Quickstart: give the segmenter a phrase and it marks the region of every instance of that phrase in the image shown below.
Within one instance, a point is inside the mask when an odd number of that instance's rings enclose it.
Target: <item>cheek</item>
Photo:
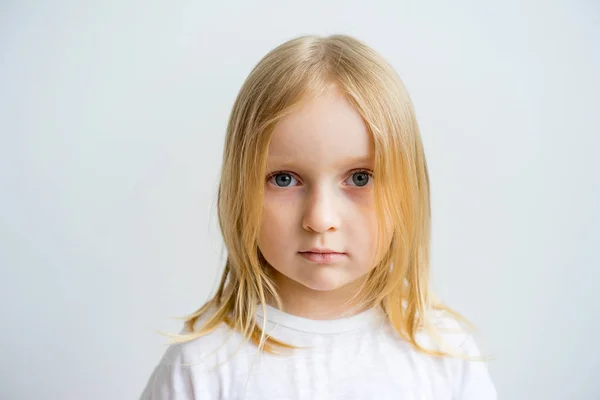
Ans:
[[[368,253],[369,261],[373,267],[377,265],[382,259],[385,255],[391,244],[392,235],[390,229],[385,227],[385,223],[382,222],[383,226],[382,237],[378,238],[378,230],[380,226],[375,213],[373,212],[368,221],[370,234],[369,243],[369,255]],[[378,239],[381,239],[381,253],[377,254],[378,246]]]
[[[377,220],[375,210],[374,196],[372,191],[368,191],[368,192],[355,195],[350,198],[353,209],[354,207],[353,213],[356,224],[363,227],[362,231],[364,235],[372,235],[373,232],[376,232],[377,226]]]
[[[289,247],[293,246],[294,242],[293,237],[295,230],[295,220],[294,209],[279,202],[270,201],[266,200],[263,206],[261,224],[261,229],[259,237],[259,248],[265,257],[272,256],[276,256],[279,252],[284,251]]]
[[[361,263],[370,263],[375,255],[377,243],[377,235],[378,223],[376,214],[373,207],[369,206],[370,207],[361,207],[356,215],[352,231],[352,240],[355,244],[353,247],[357,249],[361,249],[360,254],[360,259]]]
[[[375,213],[371,211],[363,217],[362,226],[366,228],[362,230],[362,234],[364,237],[364,241],[368,244],[367,248],[368,248],[370,252],[374,251],[375,246],[377,237],[377,228],[378,226]]]

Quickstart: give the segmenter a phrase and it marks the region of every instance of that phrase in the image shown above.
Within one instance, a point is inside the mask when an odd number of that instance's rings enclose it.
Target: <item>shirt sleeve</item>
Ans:
[[[151,375],[147,384],[139,400],[191,400],[196,399],[194,391],[193,378],[190,366],[185,363],[182,354],[181,345],[177,344],[169,347]]]
[[[456,361],[458,365],[456,366],[455,385],[457,393],[455,397],[456,400],[497,400],[497,393],[489,372],[487,362],[475,360],[466,360],[458,358]],[[468,335],[462,346],[463,353],[473,357],[480,357],[481,355],[473,336]]]

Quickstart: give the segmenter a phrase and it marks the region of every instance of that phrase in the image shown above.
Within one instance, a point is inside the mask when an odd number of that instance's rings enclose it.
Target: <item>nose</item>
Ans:
[[[337,200],[337,195],[333,190],[325,188],[315,188],[307,194],[305,206],[305,210],[303,216],[302,225],[305,230],[312,231],[316,233],[324,233],[331,230],[338,230],[340,221],[341,206]]]

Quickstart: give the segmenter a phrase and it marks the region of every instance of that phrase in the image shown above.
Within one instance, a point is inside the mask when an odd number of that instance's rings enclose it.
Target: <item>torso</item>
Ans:
[[[270,308],[268,312],[270,319],[266,330],[274,337],[288,343],[308,348],[293,351],[291,355],[274,355],[266,353],[259,353],[254,345],[243,341],[241,336],[224,325],[207,335],[181,345],[173,355],[189,366],[197,398],[261,400],[268,399],[308,399],[312,400],[389,399],[454,399],[453,361],[420,354],[398,337],[385,320],[382,313],[371,310],[360,315],[346,319],[344,324],[337,321],[313,321],[291,316]]]

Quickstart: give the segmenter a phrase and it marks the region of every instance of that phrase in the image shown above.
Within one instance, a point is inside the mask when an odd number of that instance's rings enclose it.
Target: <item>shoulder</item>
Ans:
[[[475,338],[474,332],[465,324],[450,313],[442,310],[431,310],[427,316],[432,328],[432,332],[422,333],[418,342],[431,349],[440,350],[456,354],[444,358],[443,361],[449,374],[453,388],[458,397],[462,399],[495,400],[497,396],[496,390],[488,370],[487,354],[483,354]],[[435,341],[436,334],[439,340]]]
[[[473,334],[469,327],[449,312],[445,310],[431,309],[425,315],[425,319],[431,329],[422,329],[418,336],[424,346],[436,350],[445,350],[451,352],[458,352],[463,353],[474,339]],[[479,354],[473,354],[469,353],[468,356],[479,356]],[[479,350],[469,349],[478,353]]]
[[[140,400],[177,399],[186,399],[195,398],[195,394],[201,387],[202,393],[210,394],[209,398],[218,398],[217,388],[213,381],[216,369],[221,362],[231,355],[244,344],[241,336],[229,328],[226,324],[222,323],[211,332],[201,335],[196,334],[206,321],[206,317],[202,317],[195,322],[193,332],[184,327],[180,332],[180,337],[186,341],[170,344],[154,369],[144,389]]]

